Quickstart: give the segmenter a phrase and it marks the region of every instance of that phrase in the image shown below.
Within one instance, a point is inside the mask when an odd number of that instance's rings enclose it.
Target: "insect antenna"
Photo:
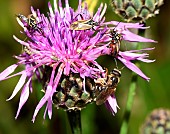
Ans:
[[[74,22],[75,18],[77,18],[80,14],[81,19],[84,19],[82,15],[82,13],[81,15],[80,13],[76,15],[73,20]]]
[[[120,69],[118,66],[117,59],[115,58],[114,57],[116,69],[120,70],[120,71],[124,69],[125,67],[126,66],[122,66]]]
[[[118,70],[118,66],[116,58],[114,58],[116,67]]]
[[[122,22],[123,18],[124,18],[128,15],[125,14],[123,17],[117,24],[114,28],[113,31],[115,31],[115,30],[120,23]]]

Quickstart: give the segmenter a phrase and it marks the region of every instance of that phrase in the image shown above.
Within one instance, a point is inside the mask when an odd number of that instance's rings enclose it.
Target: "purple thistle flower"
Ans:
[[[19,114],[22,107],[28,99],[29,95],[32,91],[32,79],[35,74],[39,80],[44,79],[42,75],[46,66],[52,68],[48,84],[45,90],[45,94],[44,95],[38,104],[35,110],[32,121],[34,122],[37,115],[40,109],[46,104],[46,108],[44,114],[44,119],[47,112],[50,119],[52,116],[52,97],[59,83],[60,79],[62,75],[68,76],[72,73],[78,73],[83,80],[83,88],[86,92],[85,85],[86,77],[96,79],[101,77],[105,77],[105,70],[95,61],[100,55],[110,54],[110,50],[109,45],[111,39],[108,33],[111,29],[115,29],[118,33],[122,35],[122,40],[141,42],[154,42],[153,40],[147,39],[134,34],[127,29],[130,28],[146,28],[139,24],[125,23],[121,23],[117,25],[119,23],[114,21],[110,22],[104,22],[105,20],[104,15],[106,11],[106,5],[101,4],[96,13],[92,17],[87,9],[87,5],[85,3],[84,9],[81,5],[81,0],[79,0],[78,10],[76,11],[69,7],[68,0],[65,0],[65,8],[62,7],[61,0],[59,0],[59,5],[58,7],[56,1],[54,1],[54,11],[52,8],[50,2],[48,5],[49,9],[48,18],[43,14],[41,14],[39,10],[35,10],[31,7],[32,16],[36,16],[32,26],[28,22],[28,18],[24,17],[21,19],[17,18],[18,23],[22,26],[27,37],[29,37],[29,40],[23,41],[14,36],[14,39],[22,45],[25,49],[22,54],[14,57],[19,60],[17,64],[14,64],[10,66],[1,73],[0,74],[0,81],[19,75],[21,75],[20,79],[17,84],[12,94],[8,100],[11,100],[22,88],[18,110],[16,115],[16,119]],[[150,60],[146,60],[147,54],[133,54],[139,51],[129,51],[127,52],[120,52],[117,58],[125,64],[129,68],[134,71],[141,76],[148,80],[148,79],[145,75],[141,73],[139,69],[130,62],[132,60],[140,60],[146,62],[150,62]],[[87,20],[92,18],[94,22],[99,22],[99,25],[94,26],[94,29],[82,30],[71,30],[70,25],[74,22],[79,20],[83,19]],[[107,100],[106,105],[111,109],[112,113],[116,113],[118,105],[113,94]],[[19,65],[24,65],[25,69],[22,71],[15,74],[11,75]],[[115,26],[111,27],[108,27],[110,24]]]

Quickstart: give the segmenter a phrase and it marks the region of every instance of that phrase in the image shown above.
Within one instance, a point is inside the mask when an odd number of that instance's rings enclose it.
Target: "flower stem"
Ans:
[[[130,117],[130,115],[132,107],[135,94],[137,78],[138,77],[136,73],[135,75],[133,72],[132,79],[131,84],[130,84],[128,96],[126,106],[124,115],[123,120],[123,122],[120,130],[120,134],[127,134],[128,129],[128,125]]]
[[[76,111],[72,110],[71,111],[67,111],[67,113],[69,121],[71,128],[72,134],[82,134],[81,123],[81,114],[79,110]]]
[[[125,111],[123,118],[123,120],[120,131],[120,134],[127,134],[128,130],[128,125],[130,117],[132,107],[133,103],[136,90],[137,82],[138,75],[134,73],[132,73],[132,78],[131,83],[129,89],[127,101]],[[144,36],[145,34],[145,29],[139,29],[138,32],[139,35]],[[136,48],[140,49],[141,48],[140,44],[136,46],[138,47]],[[146,24],[145,22],[141,23],[143,24],[143,28],[144,26],[145,28]],[[136,61],[136,66],[137,64],[139,68],[139,63],[137,62]]]

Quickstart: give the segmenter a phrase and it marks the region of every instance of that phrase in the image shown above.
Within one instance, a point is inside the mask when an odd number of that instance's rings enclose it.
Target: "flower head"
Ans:
[[[35,74],[40,82],[44,82],[44,95],[36,107],[32,120],[34,121],[36,116],[41,108],[46,104],[46,109],[44,115],[44,119],[47,112],[50,119],[52,115],[52,107],[54,94],[56,95],[60,92],[59,96],[66,92],[66,88],[69,87],[69,96],[76,101],[73,95],[75,90],[81,90],[81,94],[76,94],[76,96],[81,97],[87,103],[86,97],[89,96],[87,87],[89,86],[91,90],[95,90],[95,85],[94,80],[101,78],[105,80],[107,76],[104,69],[95,61],[99,56],[109,54],[110,56],[111,49],[109,46],[111,40],[109,32],[114,29],[121,34],[123,40],[142,42],[154,42],[153,40],[147,39],[134,34],[129,31],[128,28],[143,28],[140,24],[120,23],[120,25],[116,26],[118,22],[113,21],[111,22],[105,22],[104,16],[106,9],[106,5],[101,4],[96,13],[92,15],[88,12],[87,5],[83,7],[81,5],[81,0],[79,0],[78,9],[75,11],[70,7],[67,0],[65,0],[65,7],[63,8],[60,0],[57,7],[56,1],[54,0],[54,11],[50,3],[48,5],[49,8],[48,17],[43,14],[41,14],[39,10],[35,10],[31,7],[32,14],[28,17],[22,15],[18,15],[17,20],[24,30],[23,32],[30,40],[23,41],[14,36],[14,39],[24,47],[24,51],[19,56],[15,56],[18,60],[17,64],[12,65],[3,71],[0,75],[0,80],[4,80],[19,75],[21,75],[20,79],[15,88],[11,96],[8,100],[11,100],[19,91],[22,88],[18,110],[15,118],[17,118],[23,105],[24,105],[33,89],[32,88],[32,79]],[[145,55],[137,56],[130,57],[128,52],[119,52],[119,56],[113,58],[117,58],[120,60],[130,69],[130,65],[125,64],[124,59],[128,61],[135,59],[142,60]],[[113,113],[117,111],[117,103],[113,94],[108,99],[107,104]],[[22,71],[15,74],[11,75],[19,65],[24,65],[26,68]],[[73,103],[69,100],[67,107],[71,107]],[[74,78],[76,74],[78,74],[78,78]],[[88,81],[92,81],[90,87]],[[65,95],[60,99],[65,99]],[[110,27],[106,25],[112,25]],[[63,105],[66,105],[65,101]],[[133,38],[129,38],[133,36]]]

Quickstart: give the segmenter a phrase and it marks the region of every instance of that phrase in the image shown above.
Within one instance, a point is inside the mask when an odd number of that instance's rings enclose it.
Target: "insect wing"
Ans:
[[[121,72],[117,69],[113,69],[115,70],[112,70],[111,74],[107,75],[107,79],[98,79],[98,81],[96,81],[96,85],[97,84],[101,85],[99,86],[102,87],[100,91],[99,92],[99,93],[96,98],[96,104],[99,105],[103,104],[107,99],[109,96],[115,93],[118,82],[119,83],[121,75]]]
[[[108,88],[105,90],[101,91],[101,93],[97,96],[96,101],[96,105],[100,105],[104,103],[110,95],[114,93],[115,92],[115,88]]]
[[[87,19],[89,20],[81,20],[73,22],[70,26],[70,29],[73,30],[88,30],[92,28],[94,27],[92,26],[98,26],[99,24],[91,19]]]
[[[74,22],[70,25],[70,29],[73,30],[87,30],[93,27],[92,26],[92,25],[87,24],[88,21],[86,20],[81,20]]]

